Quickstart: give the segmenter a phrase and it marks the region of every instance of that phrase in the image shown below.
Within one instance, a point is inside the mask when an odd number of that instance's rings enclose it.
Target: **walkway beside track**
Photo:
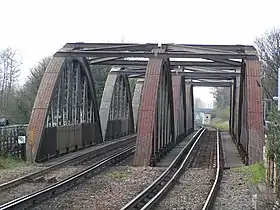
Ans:
[[[119,142],[127,140],[129,138],[137,137],[136,136],[136,134],[131,134],[133,135],[129,135],[119,138],[109,141],[108,141],[95,145],[79,150],[78,151],[69,153],[56,158],[54,158],[42,163],[42,166],[47,167],[54,165],[60,162],[68,160],[84,154],[101,149],[109,145],[111,145],[117,142],[117,141]]]
[[[224,168],[232,168],[244,166],[244,165],[236,147],[236,146],[233,141],[232,138],[228,132],[221,132],[221,138],[224,152],[225,164]]]
[[[197,131],[194,131],[191,133],[183,140],[170,151],[160,162],[156,163],[156,167],[169,167],[169,166],[172,162],[177,156],[179,153],[186,145],[194,135]]]

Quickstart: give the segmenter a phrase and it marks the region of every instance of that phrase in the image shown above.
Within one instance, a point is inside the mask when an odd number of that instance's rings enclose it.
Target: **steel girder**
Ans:
[[[208,71],[210,72],[203,72],[197,71],[193,72],[179,71],[172,71],[171,74],[174,75],[180,75],[186,77],[184,78],[193,79],[233,79],[237,76],[241,74],[237,72],[226,72],[222,71],[218,72]],[[146,70],[123,70],[122,73],[128,75],[138,74],[138,77],[144,77],[145,75]],[[120,72],[115,72],[118,73]]]
[[[195,58],[204,59],[204,61],[184,60],[171,60],[171,66],[199,66],[225,68],[235,68],[241,66],[241,62],[233,60],[232,59],[257,59],[257,52],[253,46],[233,45],[196,45],[174,44],[152,44],[118,43],[68,43],[60,50],[54,56],[81,56],[89,58],[91,64],[95,64],[97,59],[100,64],[109,65],[117,65],[124,66],[129,65],[138,66],[136,65],[146,66],[148,62],[139,58],[176,58],[180,59],[185,58]],[[153,49],[164,49],[164,52],[153,52]],[[101,58],[108,58],[104,60],[98,60]]]
[[[142,94],[143,92],[139,113],[138,128],[136,144],[136,150],[134,158],[134,165],[152,165],[174,146],[175,142],[174,135],[174,117],[173,100],[172,85],[169,62],[170,61],[158,58],[154,58],[149,60],[148,64]],[[165,51],[162,49],[160,50],[155,50],[155,52],[160,52]]]
[[[43,143],[43,136],[45,132],[45,127],[53,127],[84,123],[85,122],[95,124],[95,132],[101,137],[101,130],[96,97],[94,84],[87,59],[83,58],[58,58],[54,57],[51,61],[46,70],[43,77],[35,100],[28,127],[28,141],[27,143],[28,159],[32,161],[36,161],[38,157],[40,148]]]
[[[112,68],[107,78],[104,89],[100,109],[100,114],[101,124],[103,139],[105,141],[123,136],[134,133],[134,122],[133,115],[131,94],[129,82],[127,76],[122,74],[115,74],[111,72],[120,71],[120,68]]]
[[[240,62],[237,62],[233,65],[226,64],[221,62],[205,61],[170,61],[170,64],[172,68],[177,67],[179,66],[183,68],[183,67],[187,68],[188,67],[205,67],[216,70],[215,69],[220,70],[218,69],[223,69],[227,70],[227,69],[231,70],[235,70],[237,68],[241,66]],[[110,60],[104,61],[100,64],[104,65],[108,65],[125,66],[147,66],[148,61],[134,59],[125,59],[119,60],[121,59],[116,59],[114,60]],[[94,63],[94,59],[90,59],[89,61],[93,64]]]
[[[137,80],[134,91],[132,103],[133,110],[134,122],[135,131],[137,131],[138,119],[139,110],[141,102],[142,96],[142,92],[144,83],[144,79],[137,79]]]
[[[244,53],[204,53],[182,52],[167,52],[155,53],[147,51],[133,51],[129,52],[125,51],[106,51],[98,50],[100,51],[90,50],[69,50],[67,51],[60,51],[58,52],[53,56],[58,57],[112,57],[129,57],[150,58],[159,58],[163,59],[172,58],[199,58],[214,59],[214,60],[219,58],[224,59],[256,59],[256,55],[254,53],[253,55]]]
[[[185,83],[185,79],[183,76],[177,75],[172,75],[172,79],[173,97],[174,117],[174,125],[175,137],[176,143],[177,143],[183,139],[187,133],[186,116],[186,96]]]

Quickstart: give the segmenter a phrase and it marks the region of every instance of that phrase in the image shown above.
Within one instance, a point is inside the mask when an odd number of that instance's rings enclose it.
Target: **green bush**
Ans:
[[[0,170],[3,169],[10,169],[23,166],[25,166],[29,163],[23,161],[23,160],[11,157],[8,157],[0,156]]]
[[[225,131],[229,131],[229,121],[225,121],[222,119],[216,118],[212,120],[210,124],[210,125],[219,129],[220,130]]]
[[[265,181],[266,171],[264,166],[262,162],[259,162],[248,166],[244,166],[239,168],[234,168],[233,170],[236,172],[245,174],[247,178],[248,183],[251,184],[255,184],[264,183]]]

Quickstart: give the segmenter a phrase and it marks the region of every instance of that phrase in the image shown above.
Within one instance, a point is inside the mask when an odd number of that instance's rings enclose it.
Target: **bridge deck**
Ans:
[[[56,164],[63,161],[69,160],[71,159],[90,152],[96,151],[105,147],[109,145],[111,145],[117,142],[124,141],[130,137],[135,136],[134,134],[132,135],[130,135],[119,138],[109,141],[104,142],[97,145],[91,146],[87,148],[79,150],[75,152],[72,152],[56,158],[50,160],[43,163],[42,164],[43,166],[48,167]]]
[[[159,162],[155,165],[158,167],[168,167],[176,157],[179,153],[186,145],[194,135],[197,131],[195,131],[191,133],[183,140],[173,149]]]
[[[225,157],[225,168],[231,168],[244,166],[244,164],[242,162],[241,158],[235,145],[229,133],[227,132],[221,132],[221,136],[223,144],[224,153]]]

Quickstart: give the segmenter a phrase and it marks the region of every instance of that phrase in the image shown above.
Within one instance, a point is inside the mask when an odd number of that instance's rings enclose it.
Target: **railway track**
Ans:
[[[81,155],[56,164],[40,171],[27,175],[0,185],[1,192],[0,193],[0,209],[26,208],[26,203],[28,208],[28,206],[42,200],[41,198],[45,199],[51,196],[56,195],[64,190],[61,191],[62,188],[68,188],[80,182],[76,180],[82,180],[88,177],[110,163],[114,163],[119,162],[133,154],[133,152],[135,145],[135,135],[132,135],[121,141],[107,145],[98,150]],[[60,174],[58,180],[52,177],[52,175],[56,175]],[[72,169],[69,174],[67,169]]]
[[[213,169],[213,173],[206,174],[210,176],[211,182],[209,189],[206,196],[201,200],[203,200],[199,205],[201,209],[205,210],[210,208],[213,203],[220,179],[221,170],[220,163],[221,159],[220,152],[220,144],[219,131],[212,131],[205,128],[201,128],[193,137],[185,147],[181,151],[175,159],[167,169],[162,173],[160,177],[156,180],[122,208],[122,210],[153,209],[157,207],[157,206],[167,193],[170,188],[178,183],[178,180],[183,173],[184,173],[186,168],[195,167],[208,167]],[[184,206],[184,208],[189,209],[188,206]],[[208,190],[205,188],[204,192]],[[186,170],[192,170],[191,168]],[[189,182],[193,182],[190,179]],[[185,194],[188,194],[187,190]]]

